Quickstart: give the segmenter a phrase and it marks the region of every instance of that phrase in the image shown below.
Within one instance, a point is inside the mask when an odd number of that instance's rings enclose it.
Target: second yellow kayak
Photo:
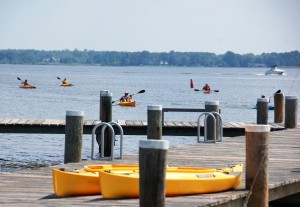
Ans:
[[[189,195],[205,193],[213,193],[227,190],[238,187],[241,183],[242,176],[242,172],[200,172],[192,171],[190,172],[186,170],[174,169],[170,171],[167,168],[166,175],[166,196],[172,196]],[[135,198],[139,197],[139,172],[133,171],[129,173],[128,171],[121,172],[120,170],[105,170],[100,172],[100,176],[99,176],[101,188],[101,192],[104,198]]]

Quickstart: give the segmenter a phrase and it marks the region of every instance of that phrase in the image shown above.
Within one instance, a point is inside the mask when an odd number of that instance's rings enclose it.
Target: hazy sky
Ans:
[[[169,52],[170,50],[179,51],[211,52],[221,54],[230,51],[241,54],[251,53],[258,54],[265,52],[288,52],[296,50],[300,51],[300,0],[159,0],[0,0],[0,49],[21,49],[60,50],[69,49],[107,51],[138,51],[147,50],[151,52]]]

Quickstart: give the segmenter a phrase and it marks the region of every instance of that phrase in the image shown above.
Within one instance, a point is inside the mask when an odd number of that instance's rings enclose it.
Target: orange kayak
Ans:
[[[136,106],[136,102],[135,101],[131,101],[129,102],[125,101],[123,102],[119,102],[118,105],[122,106],[126,106],[135,107]]]
[[[36,87],[31,85],[20,85],[19,88],[28,89],[36,89]]]

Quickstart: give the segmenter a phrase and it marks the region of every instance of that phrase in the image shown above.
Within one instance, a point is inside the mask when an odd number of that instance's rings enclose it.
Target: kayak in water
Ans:
[[[36,89],[36,87],[31,85],[20,85],[19,88],[28,89]]]
[[[63,83],[59,85],[65,87],[73,86],[73,84],[69,83]]]

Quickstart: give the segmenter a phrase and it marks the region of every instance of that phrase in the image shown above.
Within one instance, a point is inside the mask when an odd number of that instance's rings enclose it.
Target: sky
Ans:
[[[168,52],[172,50],[182,52],[211,52],[217,54],[223,54],[229,51],[240,54],[252,53],[257,54],[275,52],[279,53],[300,50],[300,0],[294,0],[0,0],[0,49],[70,50],[121,51],[133,52],[146,50],[150,52]]]

